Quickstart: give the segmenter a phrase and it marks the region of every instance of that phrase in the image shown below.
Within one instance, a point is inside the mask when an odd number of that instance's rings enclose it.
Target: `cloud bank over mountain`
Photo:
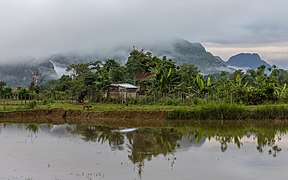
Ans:
[[[103,49],[122,44],[133,46],[139,42],[143,43],[176,38],[184,38],[192,42],[201,42],[214,54],[219,55],[224,59],[230,56],[229,48],[234,48],[233,54],[240,52],[241,48],[264,49],[266,53],[262,56],[266,59],[288,60],[288,54],[286,50],[288,43],[288,29],[287,12],[288,1],[282,0],[256,0],[252,1],[244,0],[240,1],[222,0],[184,0],[178,1],[168,0],[55,0],[0,0],[0,62],[9,62],[13,59],[21,60],[32,57],[37,58],[50,55],[54,53],[76,52],[81,53],[90,53],[98,49]]]

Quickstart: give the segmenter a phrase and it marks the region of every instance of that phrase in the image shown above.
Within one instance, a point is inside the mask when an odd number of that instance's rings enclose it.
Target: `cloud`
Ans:
[[[279,43],[279,46],[288,41],[288,23],[284,18],[288,16],[288,12],[286,9],[288,2],[284,0],[277,0],[273,1],[267,0],[244,0],[240,1],[222,0],[181,0],[177,1],[171,0],[61,0],[0,0],[0,62],[12,58],[16,59],[25,56],[39,57],[48,55],[55,52],[63,53],[68,52],[90,52],[98,48],[108,47],[120,44],[128,44],[132,46],[133,43],[141,41],[155,41],[163,39],[179,37],[188,39],[189,41],[216,44],[219,46],[255,46],[259,47],[274,43]]]

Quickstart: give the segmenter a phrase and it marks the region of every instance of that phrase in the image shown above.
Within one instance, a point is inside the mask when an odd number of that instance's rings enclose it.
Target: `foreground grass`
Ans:
[[[252,106],[245,106],[236,104],[220,103],[222,102],[188,106],[159,105],[132,105],[120,104],[102,103],[98,103],[92,104],[93,109],[87,110],[83,110],[83,105],[74,103],[60,103],[58,102],[45,105],[37,105],[33,107],[26,106],[8,105],[0,105],[0,111],[6,111],[4,112],[15,111],[33,109],[49,109],[60,108],[66,110],[73,110],[92,111],[96,112],[115,111],[167,111],[167,119],[192,120],[233,120],[266,119],[284,119],[288,120],[288,104],[275,104]]]
[[[191,109],[194,107],[190,106],[182,106],[162,105],[130,105],[122,104],[102,103],[96,103],[92,104],[92,109],[90,110],[85,110],[83,109],[83,105],[75,103],[60,103],[56,102],[58,103],[53,103],[45,105],[38,105],[32,108],[30,108],[27,106],[8,105],[4,106],[5,105],[0,105],[0,111],[15,111],[19,110],[38,109],[47,109],[60,108],[66,110],[75,110],[94,111],[98,112],[113,111],[127,111],[131,110],[144,111],[171,111],[179,109]]]
[[[193,120],[251,120],[272,120],[277,119],[281,120],[283,119],[288,120],[288,104],[272,104],[266,105],[250,106],[246,106],[235,104],[220,103],[216,104],[214,103],[212,104],[208,104],[195,107],[191,109],[176,109],[170,112],[168,112],[167,117],[169,119]]]

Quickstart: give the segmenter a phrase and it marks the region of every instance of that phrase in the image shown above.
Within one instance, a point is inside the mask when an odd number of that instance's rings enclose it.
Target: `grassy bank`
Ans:
[[[281,120],[288,120],[288,105],[284,104],[274,104],[266,105],[250,106],[246,106],[234,104],[221,103],[217,104],[210,104],[195,106],[194,108],[184,109],[186,108],[177,109],[167,112],[167,119],[174,120],[174,119],[185,120],[272,120],[276,119]]]
[[[165,112],[165,120],[275,120],[273,119],[282,120],[288,120],[288,104],[275,104],[252,106],[245,106],[236,104],[222,103],[211,103],[198,105],[188,106],[157,105],[132,105],[118,104],[98,103],[92,104],[92,109],[86,110],[83,109],[83,105],[74,103],[52,103],[47,105],[23,106],[0,106],[0,111],[5,112],[10,112],[26,110],[33,109],[33,110],[38,110],[61,109],[65,111],[71,111],[71,110],[87,112],[114,112],[117,119],[117,112],[122,114],[126,112],[136,111],[139,113],[142,111],[154,111]]]
[[[191,106],[183,106],[163,105],[129,105],[123,104],[103,103],[93,103],[92,105],[92,109],[88,110],[83,110],[83,105],[75,103],[64,103],[56,102],[58,103],[53,103],[45,105],[27,106],[8,105],[4,106],[5,105],[0,105],[0,111],[7,111],[5,112],[23,110],[35,109],[33,110],[42,109],[49,109],[60,108],[64,110],[76,110],[93,111],[97,112],[116,111],[171,111],[180,109],[184,108],[185,109],[189,109],[193,107]]]

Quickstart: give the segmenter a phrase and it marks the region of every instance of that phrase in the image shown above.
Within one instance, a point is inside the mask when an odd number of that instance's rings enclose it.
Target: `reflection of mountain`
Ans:
[[[58,136],[58,137],[62,136],[64,137],[71,136],[71,130],[75,128],[75,126],[66,124],[58,125],[45,125],[33,124],[30,124],[26,125],[26,131],[29,131],[37,134],[40,131],[49,134],[53,136]]]
[[[49,130],[50,133],[56,135],[65,135],[69,133],[73,127],[74,126],[69,125],[65,125],[66,124],[62,125],[52,125],[50,129]]]
[[[205,143],[206,139],[206,137],[201,137],[199,141],[194,135],[185,135],[184,137],[183,135],[181,139],[177,141],[177,151],[179,150],[183,151],[188,150],[193,147],[197,147],[199,148]]]

